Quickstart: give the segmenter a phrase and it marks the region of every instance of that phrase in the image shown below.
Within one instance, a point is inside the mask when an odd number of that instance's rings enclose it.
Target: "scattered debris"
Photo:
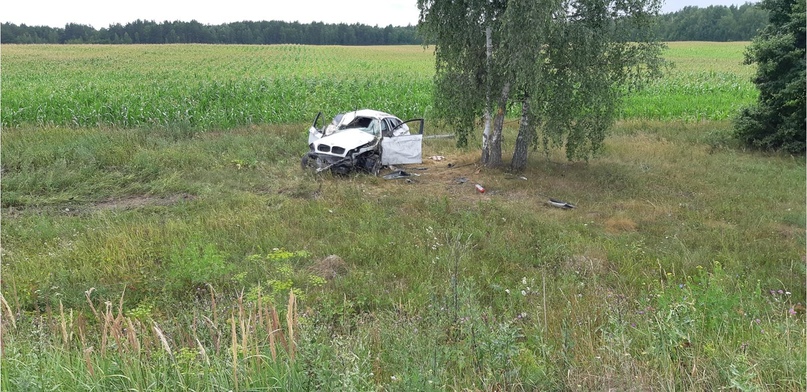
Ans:
[[[463,184],[467,182],[469,180],[465,177],[459,177],[455,179],[454,178],[454,182],[458,184]]]
[[[509,179],[517,179],[524,180],[524,181],[528,180],[527,177],[523,176],[506,175],[506,178]]]
[[[430,159],[436,161],[442,161],[446,158],[443,156],[435,155],[437,156],[431,156]]]
[[[424,139],[437,139],[450,138],[454,138],[454,134],[444,134],[440,135],[432,135],[424,136]]]
[[[479,184],[475,184],[475,188],[477,192],[481,193],[485,193],[486,189],[481,185]]]
[[[562,201],[550,198],[549,200],[549,204],[554,207],[565,209],[570,209],[575,208],[575,206],[569,203]]]
[[[398,170],[383,176],[384,179],[389,180],[395,179],[408,178],[414,176],[419,176],[419,174],[411,173],[402,170]]]

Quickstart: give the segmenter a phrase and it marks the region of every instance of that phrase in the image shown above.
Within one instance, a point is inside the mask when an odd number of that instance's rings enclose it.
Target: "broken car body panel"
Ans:
[[[352,150],[372,143],[376,141],[374,136],[358,129],[348,129],[341,132],[335,133],[329,136],[319,138],[313,142],[314,150],[316,153],[327,154],[335,156],[344,157]]]
[[[415,134],[413,135],[405,135],[382,139],[381,145],[382,149],[381,160],[382,165],[418,164],[422,163],[422,146],[423,134]]]
[[[403,121],[397,117],[377,110],[363,109],[336,115],[330,123],[320,128],[316,127],[322,114],[318,114],[309,130],[309,152],[302,158],[302,166],[315,168],[317,172],[329,169],[336,173],[345,173],[358,169],[377,174],[382,165],[422,163],[423,118]],[[410,134],[409,123],[420,122],[419,134]]]

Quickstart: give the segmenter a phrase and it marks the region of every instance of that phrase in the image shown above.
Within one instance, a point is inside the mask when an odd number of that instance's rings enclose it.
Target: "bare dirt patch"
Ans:
[[[95,204],[92,209],[99,210],[120,210],[133,209],[151,206],[169,206],[179,202],[193,200],[196,196],[185,193],[166,196],[152,196],[148,195],[132,196],[123,198],[106,200]]]

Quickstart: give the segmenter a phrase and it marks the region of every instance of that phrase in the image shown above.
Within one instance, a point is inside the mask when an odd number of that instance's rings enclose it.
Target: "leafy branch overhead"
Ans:
[[[542,146],[546,153],[552,148],[565,148],[568,159],[588,159],[599,150],[625,93],[660,75],[664,45],[653,37],[652,28],[661,3],[653,0],[612,1],[602,0],[557,0],[542,2],[520,0],[498,1],[471,0],[461,1],[419,0],[420,28],[436,46],[435,106],[439,116],[448,123],[455,125],[459,144],[466,144],[480,117],[493,121],[493,129],[483,135],[483,163],[492,167],[501,165],[501,134],[504,115],[512,104],[521,105],[521,123],[511,167],[521,171],[526,165],[528,149]]]

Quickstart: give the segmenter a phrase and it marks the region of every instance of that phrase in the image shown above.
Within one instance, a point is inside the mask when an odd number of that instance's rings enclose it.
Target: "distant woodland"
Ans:
[[[85,25],[70,23],[63,28],[6,23],[0,24],[0,42],[23,44],[155,44],[178,43],[235,44],[297,44],[320,45],[410,45],[423,43],[416,26],[370,26],[362,24],[327,24],[319,22],[305,24],[297,22],[269,21],[247,21],[215,25],[205,25],[198,22],[167,21],[161,22],[137,20],[124,25],[118,24],[98,29]],[[660,15],[656,29],[659,39],[663,41],[749,41],[755,36],[757,31],[768,23],[768,12],[760,9],[754,4],[748,3],[741,6],[709,6],[705,8],[690,6],[676,12]]]

